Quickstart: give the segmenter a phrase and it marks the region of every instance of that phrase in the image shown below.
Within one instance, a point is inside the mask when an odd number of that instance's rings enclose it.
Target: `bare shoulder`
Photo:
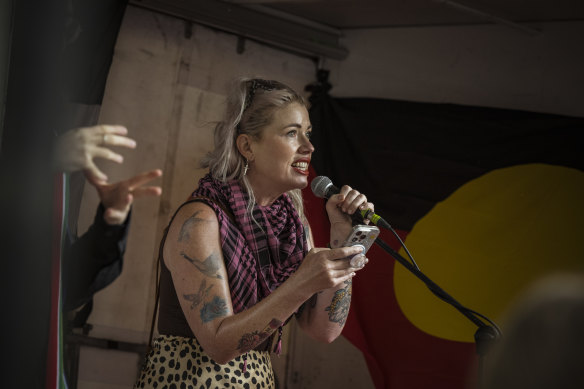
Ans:
[[[183,206],[176,215],[170,226],[164,247],[164,256],[167,266],[172,264],[173,260],[183,255],[183,253],[190,253],[201,256],[208,255],[209,252],[216,251],[219,246],[219,226],[217,216],[212,208],[208,205],[202,202],[192,202]]]
[[[178,228],[178,238],[182,241],[189,236],[189,231],[202,228],[207,229],[217,227],[218,223],[217,217],[213,208],[203,202],[195,201],[184,205],[178,212],[171,226],[171,230]]]

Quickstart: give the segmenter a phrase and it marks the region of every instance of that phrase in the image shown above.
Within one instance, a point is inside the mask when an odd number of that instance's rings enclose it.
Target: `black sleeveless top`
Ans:
[[[163,251],[169,228],[176,215],[182,206],[190,202],[199,201],[206,202],[200,198],[183,203],[175,213],[169,224],[165,230],[160,245],[158,258],[160,265],[159,296],[158,331],[160,335],[180,336],[190,338],[196,338],[190,327],[181,307],[170,271],[164,262]],[[260,351],[269,350],[273,341],[274,333],[254,349]]]

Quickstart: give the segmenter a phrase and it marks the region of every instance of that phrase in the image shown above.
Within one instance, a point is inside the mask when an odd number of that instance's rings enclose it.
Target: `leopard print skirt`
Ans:
[[[223,365],[218,364],[207,355],[195,338],[162,335],[155,340],[143,366],[138,380],[134,386],[135,389],[140,388],[175,389],[242,388],[250,389],[261,388],[272,389],[275,385],[269,352],[253,350],[247,353],[247,363],[244,362],[244,356],[239,356]]]

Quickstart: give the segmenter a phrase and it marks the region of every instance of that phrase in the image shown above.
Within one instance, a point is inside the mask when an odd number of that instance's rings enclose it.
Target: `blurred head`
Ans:
[[[486,388],[491,389],[524,388],[537,389],[551,388],[558,389],[584,387],[584,374],[582,374],[582,351],[584,347],[584,274],[564,274],[551,276],[536,283],[514,304],[508,316],[503,337],[495,347],[492,354],[487,356],[487,368],[485,374]]]

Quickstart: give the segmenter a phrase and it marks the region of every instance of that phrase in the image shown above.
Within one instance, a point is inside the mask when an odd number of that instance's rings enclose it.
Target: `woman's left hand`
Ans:
[[[331,230],[330,234],[331,240],[330,244],[333,248],[341,246],[350,233],[352,228],[352,220],[351,215],[362,210],[368,209],[374,212],[374,204],[367,201],[366,196],[358,191],[346,185],[344,185],[338,194],[331,196],[327,202],[326,207],[331,226]],[[368,219],[363,222],[368,225]]]

